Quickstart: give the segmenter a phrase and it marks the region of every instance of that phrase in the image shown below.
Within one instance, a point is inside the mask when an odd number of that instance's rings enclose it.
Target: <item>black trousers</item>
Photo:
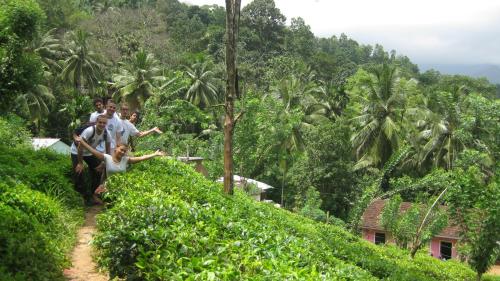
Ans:
[[[97,172],[95,168],[102,163],[100,160],[94,156],[83,156],[83,160],[87,165],[89,169],[90,187],[86,186],[84,181],[83,172],[79,174],[75,172],[75,168],[78,163],[78,156],[74,154],[71,154],[72,163],[73,171],[73,177],[75,188],[75,190],[79,192],[86,199],[90,199],[94,193],[97,187],[99,186],[101,178],[101,173]]]

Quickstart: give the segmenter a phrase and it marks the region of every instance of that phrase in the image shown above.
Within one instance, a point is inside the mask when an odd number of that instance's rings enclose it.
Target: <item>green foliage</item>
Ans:
[[[42,231],[40,230],[43,226],[27,214],[0,201],[0,239],[2,242],[2,250],[0,253],[1,260],[0,265],[0,277],[4,280],[62,280],[61,267],[61,260],[51,252],[56,249],[52,247]]]
[[[479,277],[488,270],[499,256],[500,248],[498,241],[500,237],[498,232],[500,219],[500,205],[498,202],[498,196],[500,196],[500,186],[498,182],[498,175],[486,181],[487,177],[483,175],[477,164],[464,169],[460,168],[456,169],[450,173],[450,183],[452,188],[447,199],[450,209],[451,215],[460,227],[461,231],[460,237],[464,243],[464,247],[460,248],[461,252],[469,257],[468,261],[477,273]]]
[[[71,164],[68,157],[59,155],[47,150],[43,150],[35,152],[30,148],[11,149],[1,145],[0,148],[0,178],[23,182],[31,188],[57,197],[70,206],[80,206],[82,203],[80,196],[73,190],[73,185],[70,179],[71,168]]]
[[[446,214],[437,208],[431,211],[431,216],[427,218],[427,222],[423,224],[423,221],[428,210],[431,205],[415,203],[406,210],[400,210],[402,201],[400,196],[396,195],[385,205],[381,215],[381,222],[385,229],[390,232],[398,246],[404,248],[419,248],[427,243],[433,237],[441,232],[446,226],[448,222]],[[423,226],[422,230],[418,231],[421,226]],[[417,245],[413,245],[416,243],[420,243]]]
[[[303,200],[303,204],[295,204],[299,206],[298,213],[306,217],[319,221],[326,221],[326,213],[320,209],[321,204],[322,204],[319,192],[313,187],[309,187],[306,191],[304,197],[298,199]]]
[[[360,191],[356,189],[358,180],[357,175],[352,169],[355,163],[352,154],[350,140],[350,129],[347,125],[347,122],[339,121],[335,123],[326,122],[317,126],[309,128],[305,131],[305,135],[304,139],[307,144],[304,157],[300,158],[294,162],[290,170],[289,183],[290,193],[302,194],[304,187],[313,186],[321,193],[322,209],[339,218],[346,219],[354,201]]]
[[[189,85],[186,91],[185,99],[197,106],[204,108],[217,104],[221,99],[218,88],[220,88],[220,80],[214,77],[214,73],[211,69],[213,67],[210,61],[199,61],[186,68],[185,75],[188,77]]]
[[[10,115],[5,118],[0,117],[0,144],[1,144],[7,147],[27,147],[31,145],[31,136],[29,132],[25,128],[25,124],[22,119],[14,115]]]
[[[188,278],[214,280],[250,280],[261,279],[316,280],[320,279],[335,280],[473,280],[473,274],[467,267],[455,262],[445,263],[423,254],[417,254],[415,260],[410,260],[406,253],[391,247],[381,248],[350,234],[339,227],[316,222],[270,205],[256,202],[239,192],[232,196],[224,195],[220,186],[205,179],[187,166],[175,161],[158,159],[136,165],[133,170],[126,174],[115,175],[109,179],[109,192],[107,196],[113,206],[108,211],[98,217],[98,233],[95,244],[99,253],[99,262],[108,268],[112,277],[116,276],[134,280],[180,280]]]
[[[81,1],[69,0],[36,0],[45,13],[47,18],[46,25],[50,28],[60,28],[65,29],[69,28],[74,27],[80,17],[79,14],[86,13],[83,11],[79,11],[78,2]]]
[[[243,8],[241,12],[241,24],[242,28],[248,28],[252,35],[250,36],[242,36],[240,40],[244,42],[249,50],[258,51],[268,55],[274,52],[278,52],[280,49],[285,36],[285,24],[286,18],[276,6],[274,1],[254,0]]]
[[[141,124],[141,128],[151,128],[157,126],[165,133],[158,136],[141,138],[138,142],[138,147],[145,149],[156,149],[160,148],[168,150],[177,155],[186,155],[188,148],[192,157],[197,151],[198,144],[201,140],[195,139],[202,133],[203,129],[207,129],[211,121],[210,116],[188,101],[177,99],[172,99],[168,96],[172,93],[165,91],[153,99],[148,100],[145,106],[146,113]]]
[[[112,85],[116,90],[114,97],[117,100],[129,103],[132,111],[142,108],[148,98],[154,95],[159,82],[166,80],[161,74],[161,69],[158,65],[158,62],[152,54],[147,53],[141,49],[129,60],[121,63],[121,69],[119,74],[113,75],[113,81]]]
[[[60,202],[61,198],[56,199],[46,194],[32,190],[24,185],[11,182],[0,182],[0,240],[3,246],[0,252],[0,277],[4,280],[62,280],[62,269],[68,265],[66,254],[72,247],[75,239],[74,234],[79,224],[81,217],[81,213],[75,210],[70,210]]]
[[[7,0],[1,2],[0,25],[2,28],[1,32],[2,39],[8,36],[12,36],[24,43],[30,42],[36,36],[44,17],[43,12],[35,1],[27,0]]]
[[[405,106],[408,83],[402,79],[398,79],[397,69],[395,65],[384,62],[384,64],[372,70],[370,74],[361,71],[349,81],[353,84],[352,89],[356,94],[356,90],[360,91],[359,103],[354,105],[359,107],[359,111],[352,121],[356,127],[356,131],[352,138],[353,147],[356,151],[358,162],[355,169],[360,169],[372,166],[380,168],[387,162],[393,152],[397,151],[400,144],[401,134],[401,123],[397,121],[399,120]]]
[[[75,242],[75,232],[81,221],[82,215],[82,201],[78,194],[73,190],[73,186],[67,174],[71,168],[68,158],[49,151],[33,151],[30,147],[28,136],[23,127],[16,124],[15,119],[8,123],[0,117],[0,130],[2,137],[10,137],[7,141],[0,140],[0,241],[2,246],[0,250],[0,280],[63,280],[62,271],[69,263],[66,255]]]
[[[14,105],[14,101],[17,95],[32,91],[37,83],[42,80],[43,71],[40,59],[36,54],[25,48],[26,45],[31,43],[35,39],[37,35],[44,17],[43,12],[35,1],[25,0],[17,1],[9,0],[0,2],[0,109],[1,112],[8,112]]]
[[[70,82],[74,85],[74,89],[78,91],[82,95],[86,94],[90,95],[99,83],[99,79],[102,74],[101,64],[96,53],[91,50],[89,46],[89,39],[92,35],[87,32],[79,29],[78,30],[72,31],[67,34],[67,42],[66,49],[67,53],[64,59],[63,68],[61,75],[66,82]]]

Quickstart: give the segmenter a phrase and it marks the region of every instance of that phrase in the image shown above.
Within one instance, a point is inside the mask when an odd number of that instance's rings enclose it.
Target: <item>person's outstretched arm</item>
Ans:
[[[130,157],[128,161],[128,162],[132,164],[140,162],[146,160],[150,159],[156,156],[165,156],[166,154],[166,153],[159,150],[155,151],[157,152],[151,154],[145,155],[138,157]]]
[[[154,132],[159,133],[157,134],[162,134],[163,132],[157,127],[155,127],[151,129],[146,131],[138,132],[136,136],[138,137],[142,137],[150,134]]]
[[[84,139],[79,136],[74,139],[79,142],[79,144],[84,146],[84,148],[85,148],[89,151],[97,158],[102,161],[104,161],[104,154],[98,151],[88,144]]]

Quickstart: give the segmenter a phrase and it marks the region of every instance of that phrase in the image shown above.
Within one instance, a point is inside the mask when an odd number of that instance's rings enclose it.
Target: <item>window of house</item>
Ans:
[[[450,242],[441,241],[440,244],[440,251],[441,259],[446,259],[444,260],[451,259],[452,255],[452,243]]]
[[[385,233],[375,233],[375,244],[385,244],[386,238]]]

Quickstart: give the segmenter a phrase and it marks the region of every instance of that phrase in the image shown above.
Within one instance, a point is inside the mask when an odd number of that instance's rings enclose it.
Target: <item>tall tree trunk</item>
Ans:
[[[224,192],[227,194],[233,194],[233,159],[232,150],[234,128],[235,124],[234,111],[234,100],[236,99],[238,87],[237,82],[236,55],[236,44],[238,29],[241,0],[226,0],[226,63],[227,77],[225,101],[224,141]]]

